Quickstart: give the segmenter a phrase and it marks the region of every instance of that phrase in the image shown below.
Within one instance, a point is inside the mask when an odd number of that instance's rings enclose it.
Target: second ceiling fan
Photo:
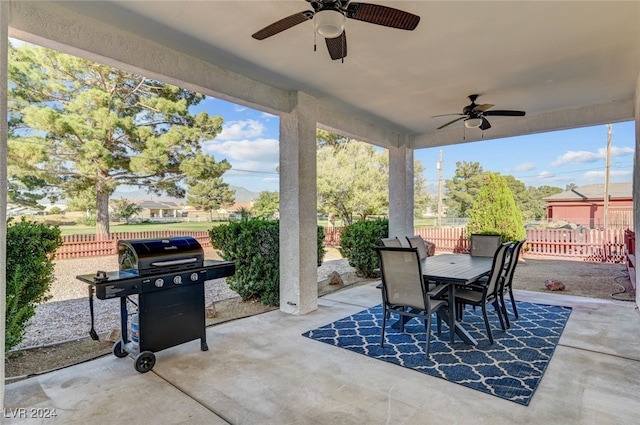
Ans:
[[[344,23],[347,18],[403,30],[415,30],[420,20],[419,16],[397,9],[385,6],[367,3],[353,2],[346,0],[305,0],[312,6],[313,10],[306,10],[289,16],[275,22],[252,34],[253,39],[263,40],[315,17],[315,31],[324,38],[330,55],[333,60],[342,59],[347,56],[347,49],[346,32],[344,28]]]
[[[484,117],[489,116],[525,116],[525,111],[509,110],[490,110],[496,105],[490,104],[476,104],[475,102],[479,95],[477,94],[473,94],[468,96],[472,103],[464,107],[462,113],[456,114],[446,114],[433,116],[432,118],[446,116],[458,115],[459,117],[448,122],[437,128],[439,130],[463,119],[466,128],[480,128],[481,130],[485,130],[491,128],[491,123]]]

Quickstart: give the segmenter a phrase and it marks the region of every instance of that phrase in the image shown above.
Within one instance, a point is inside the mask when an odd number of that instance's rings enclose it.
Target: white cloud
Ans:
[[[233,164],[234,168],[240,168],[261,171],[274,171],[279,161],[279,141],[274,139],[264,139],[229,141],[218,142],[217,138],[204,144],[203,149],[207,152],[217,156],[222,156],[226,158]]]
[[[597,152],[583,151],[569,151],[558,157],[551,165],[555,167],[556,166],[564,165],[572,163],[577,163],[579,164],[593,162],[606,158],[606,148],[600,148]],[[630,147],[623,147],[623,148],[612,146],[610,152],[611,158],[619,157],[633,154],[634,149]]]
[[[568,178],[565,176],[558,176],[557,174],[551,173],[545,170],[545,171],[540,172],[537,176],[538,179],[544,183],[542,184],[548,184],[556,182],[562,182],[566,180]]]
[[[601,171],[591,171],[587,172],[582,176],[585,180],[601,182],[604,182],[605,178],[605,171],[603,170]],[[617,170],[619,171],[613,170],[615,171],[610,171],[610,177],[619,177],[632,178],[632,171],[628,170],[622,171],[624,170]]]
[[[529,171],[535,169],[535,164],[528,162],[526,163],[519,164],[514,167],[514,171],[520,172],[524,172]]]
[[[216,140],[234,140],[247,139],[259,137],[264,133],[265,127],[261,122],[254,120],[246,120],[242,121],[231,121],[227,123],[223,123],[223,130],[216,138]]]

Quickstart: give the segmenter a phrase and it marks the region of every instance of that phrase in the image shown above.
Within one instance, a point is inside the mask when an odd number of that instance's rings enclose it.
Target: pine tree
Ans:
[[[109,196],[121,185],[142,187],[153,193],[181,197],[185,195],[184,178],[199,179],[218,178],[230,167],[226,161],[220,162],[213,172],[199,165],[213,163],[212,158],[202,152],[201,143],[215,138],[222,128],[222,118],[201,112],[193,116],[189,109],[204,99],[203,95],[141,76],[41,47],[26,45],[19,48],[9,47],[9,116],[8,167],[10,196],[14,200],[34,201],[28,196],[39,192],[82,201],[89,210],[88,199],[96,207],[96,233],[101,234],[109,233]]]
[[[477,195],[470,211],[470,216],[467,229],[469,234],[500,234],[503,241],[511,241],[523,239],[526,234],[521,210],[517,205],[505,178],[497,173],[487,172],[484,176],[484,184]]]

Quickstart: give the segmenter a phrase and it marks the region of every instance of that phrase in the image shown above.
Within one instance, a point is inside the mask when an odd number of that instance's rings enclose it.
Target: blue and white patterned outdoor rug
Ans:
[[[382,309],[381,304],[319,328],[302,333],[307,337],[414,370],[425,374],[442,378],[523,405],[528,405],[545,371],[571,312],[571,308],[522,302],[517,302],[519,319],[511,321],[511,328],[504,333],[500,328],[497,316],[490,306],[489,313],[495,344],[489,345],[480,309],[467,308],[464,313],[463,325],[478,342],[477,346],[468,346],[457,337],[453,345],[449,343],[448,327],[443,322],[441,337],[437,335],[435,316],[432,321],[431,359],[425,358],[425,330],[422,320],[412,319],[406,325],[404,334],[391,326],[399,316],[393,315],[387,322],[384,347],[379,346],[382,320]]]

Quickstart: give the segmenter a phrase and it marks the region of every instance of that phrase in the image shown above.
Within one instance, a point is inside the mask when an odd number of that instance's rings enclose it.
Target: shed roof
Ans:
[[[544,198],[545,201],[586,200],[586,199],[595,200],[604,200],[605,188],[605,184],[590,184],[566,191]],[[625,182],[623,183],[609,183],[609,199],[632,199],[632,182]]]

